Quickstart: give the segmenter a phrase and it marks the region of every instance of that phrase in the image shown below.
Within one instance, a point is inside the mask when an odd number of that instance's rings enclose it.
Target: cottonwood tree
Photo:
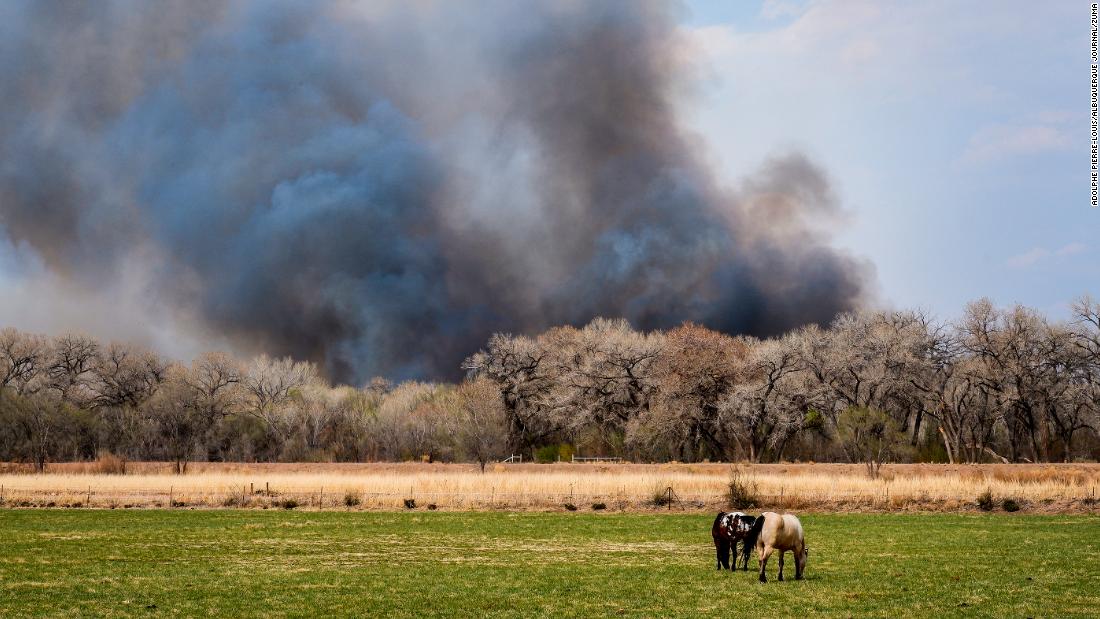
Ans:
[[[0,389],[13,389],[17,394],[25,396],[34,391],[37,386],[37,380],[43,373],[48,351],[48,344],[45,338],[32,334],[24,333],[12,328],[0,329]]]
[[[81,406],[90,404],[95,394],[91,387],[94,377],[93,370],[98,362],[99,344],[91,338],[75,334],[66,334],[56,338],[50,343],[45,370],[45,389],[55,395],[57,400]]]
[[[262,421],[280,441],[288,441],[296,426],[310,419],[307,406],[299,406],[297,411],[287,410],[293,398],[301,395],[303,389],[318,382],[317,368],[312,363],[296,362],[289,357],[275,359],[262,355],[251,360],[240,373],[239,380],[241,396],[240,403],[242,411]],[[296,425],[295,412],[299,418]]]
[[[98,356],[90,369],[91,377],[89,384],[90,397],[87,403],[91,408],[120,407],[137,408],[155,392],[165,379],[169,364],[166,360],[151,352],[120,344],[111,344]]]
[[[550,356],[545,346],[531,338],[506,334],[494,334],[489,340],[485,349],[469,357],[462,366],[473,377],[483,377],[493,382],[500,392],[508,415],[510,440],[515,447],[529,447],[543,440],[555,430],[547,414],[551,399],[551,391],[558,380],[557,367],[549,361]]]
[[[507,411],[497,386],[485,377],[465,382],[459,386],[455,394],[455,410],[453,432],[454,440],[459,452],[478,463],[483,474],[488,462],[499,460],[508,454],[508,418]]]
[[[1032,310],[1019,306],[1006,310],[998,310],[987,298],[968,304],[958,328],[962,345],[973,361],[968,367],[973,384],[990,397],[999,413],[1001,423],[1005,427],[1012,460],[1047,460],[1048,449],[1044,437],[1047,408],[1056,396],[1053,391],[1059,389],[1056,369],[1049,356],[1059,346],[1058,339],[1044,319]]]
[[[221,353],[207,353],[195,360],[190,367],[174,366],[169,369],[166,381],[145,406],[150,422],[167,458],[174,462],[176,474],[185,473],[190,458],[219,421],[240,411],[242,396],[240,386],[241,366],[229,356]]]
[[[825,393],[820,384],[815,382],[803,368],[799,357],[800,335],[797,331],[781,338],[761,341],[750,340],[741,382],[725,396],[720,404],[721,422],[740,445],[750,461],[759,462],[769,448],[773,449],[777,458],[781,456],[786,441],[800,430],[809,410],[829,407]]]
[[[549,404],[542,409],[551,427],[574,437],[587,435],[596,437],[599,443],[596,448],[607,448],[620,454],[627,426],[631,419],[648,408],[652,396],[656,390],[653,367],[663,349],[664,339],[660,333],[644,334],[633,330],[625,320],[610,320],[598,318],[581,329],[563,328],[553,329],[540,341],[546,349],[555,368],[553,385],[549,393]]]
[[[737,384],[743,372],[749,347],[746,340],[725,335],[690,322],[667,332],[659,342],[660,348],[651,368],[653,392],[649,409],[641,411],[643,417],[632,429],[633,442],[665,442],[672,456],[687,460],[697,460],[712,456],[727,459],[733,459],[732,445],[719,418],[720,407],[724,399]]]

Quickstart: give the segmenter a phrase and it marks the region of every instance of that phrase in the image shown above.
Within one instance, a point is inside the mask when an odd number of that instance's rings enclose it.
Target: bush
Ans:
[[[229,495],[223,500],[222,505],[225,507],[246,507],[250,502],[250,500],[242,496],[236,495]]]
[[[984,511],[992,511],[995,507],[995,501],[991,492],[988,488],[983,494],[979,495],[977,502],[979,508]]]
[[[437,505],[433,503],[427,505],[427,509],[431,511],[434,511],[438,509]]]
[[[602,502],[597,502],[592,504],[592,509],[597,511],[606,509],[606,504]]]
[[[362,502],[360,494],[352,490],[348,490],[344,496],[344,502],[345,506],[349,508],[359,506]]]
[[[1015,512],[1020,510],[1020,504],[1015,500],[1011,498],[1005,498],[1002,503],[1002,508],[1007,512]]]
[[[758,491],[758,485],[754,478],[746,474],[736,467],[731,469],[726,492],[726,500],[729,508],[738,509],[745,509],[755,507],[759,504]]]
[[[578,509],[576,505],[571,503],[566,503],[565,502],[564,507],[567,511],[577,511],[577,508]]]
[[[294,499],[289,498],[282,501],[280,505],[283,509],[292,510],[298,507],[299,503]]]
[[[656,506],[664,506],[669,505],[672,501],[669,490],[670,486],[666,483],[661,483],[653,490],[652,503]]]
[[[408,499],[404,499],[403,503],[405,508],[410,509],[416,509],[416,503],[415,499],[409,498]]]
[[[126,462],[121,458],[107,451],[101,451],[98,455],[93,467],[94,473],[105,474],[113,474],[122,475],[126,474]]]

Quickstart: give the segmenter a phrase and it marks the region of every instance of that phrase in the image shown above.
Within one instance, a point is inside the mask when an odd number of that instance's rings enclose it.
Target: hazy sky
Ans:
[[[1082,293],[1100,294],[1100,210],[1089,207],[1089,3],[1082,2],[876,2],[857,0],[733,2],[697,0],[688,3],[684,18],[704,68],[689,117],[725,177],[733,179],[765,157],[791,148],[806,152],[829,173],[850,218],[838,236],[839,245],[870,258],[876,266],[880,301],[890,305],[926,307],[943,317],[955,316],[966,301],[985,295],[1002,304],[1021,302],[1062,317],[1067,303]]]

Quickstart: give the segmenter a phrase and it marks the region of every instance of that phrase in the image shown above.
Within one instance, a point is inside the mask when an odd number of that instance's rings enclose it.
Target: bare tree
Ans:
[[[96,362],[90,369],[93,378],[89,383],[91,397],[88,403],[92,408],[117,407],[137,407],[151,396],[165,379],[169,363],[154,353],[119,344],[111,344],[97,357]]]
[[[43,338],[36,335],[24,333],[12,328],[0,329],[0,389],[11,388],[21,395],[27,395],[35,390],[37,379],[43,373],[48,351],[48,342]]]
[[[57,395],[58,399],[79,406],[87,405],[95,398],[91,387],[94,376],[93,371],[99,360],[99,343],[89,337],[73,334],[67,334],[54,339],[49,349],[45,371],[46,387]]]
[[[283,441],[288,440],[294,428],[294,422],[290,411],[285,410],[287,404],[306,387],[317,382],[318,378],[316,367],[312,364],[303,362],[295,362],[292,358],[273,359],[266,356],[260,356],[250,361],[239,378],[242,391],[241,405],[243,411],[263,421],[270,430]]]
[[[487,463],[504,457],[508,452],[508,424],[507,411],[497,386],[487,379],[482,378],[466,382],[459,386],[456,395],[456,414],[454,420],[454,439],[461,453],[477,462],[483,474]]]
[[[723,434],[724,427],[719,422],[720,404],[738,382],[745,368],[745,359],[749,347],[745,340],[719,333],[698,325],[687,323],[668,332],[660,342],[661,348],[651,371],[655,387],[647,423],[651,427],[648,436],[665,440],[676,457],[687,460],[699,460],[711,456],[726,459],[733,458],[729,437]]]
[[[754,462],[760,461],[769,447],[780,457],[787,440],[798,431],[810,410],[829,406],[823,388],[812,380],[801,364],[799,354],[801,333],[796,332],[778,339],[750,342],[743,379],[723,400],[720,407],[723,425],[731,427],[730,434],[742,444],[749,459]]]
[[[549,420],[547,411],[551,405],[551,391],[558,379],[557,368],[550,360],[550,356],[545,346],[530,338],[505,334],[493,334],[485,349],[469,357],[462,365],[473,377],[484,377],[496,384],[501,394],[508,414],[510,439],[515,447],[528,447],[544,439],[555,430]]]

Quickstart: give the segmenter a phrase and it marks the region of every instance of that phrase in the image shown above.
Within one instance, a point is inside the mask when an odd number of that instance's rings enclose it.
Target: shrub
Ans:
[[[983,494],[979,495],[977,502],[979,508],[984,511],[992,511],[995,507],[995,502],[991,490],[987,489]]]
[[[661,483],[653,490],[652,503],[656,506],[664,506],[669,505],[672,501],[669,490],[670,486],[665,483]]]
[[[755,507],[759,504],[758,491],[758,484],[751,476],[747,475],[741,470],[735,467],[730,470],[730,476],[727,485],[726,498],[728,507],[744,509]]]
[[[349,508],[358,506],[362,503],[361,497],[359,493],[348,489],[344,496],[344,502],[345,506]]]
[[[287,498],[280,503],[280,505],[283,509],[290,510],[297,508],[299,504],[296,500],[291,498]]]
[[[407,498],[409,499],[404,499],[403,503],[405,508],[410,509],[416,509],[416,501],[412,498]]]
[[[233,494],[228,496],[223,500],[222,505],[225,507],[247,507],[250,503],[250,499],[240,495]]]
[[[126,472],[126,464],[125,460],[107,451],[101,451],[98,455],[96,460],[92,468],[95,473],[124,475]]]
[[[577,511],[577,508],[578,509],[576,505],[572,503],[566,503],[565,502],[564,507],[567,511]]]
[[[606,504],[602,502],[597,502],[592,504],[592,509],[597,511],[606,509]]]
[[[1002,503],[1003,509],[1007,512],[1015,512],[1020,510],[1020,504],[1015,500],[1011,498],[1005,498]]]
[[[427,505],[427,509],[431,511],[433,511],[437,510],[437,505],[433,503]]]

